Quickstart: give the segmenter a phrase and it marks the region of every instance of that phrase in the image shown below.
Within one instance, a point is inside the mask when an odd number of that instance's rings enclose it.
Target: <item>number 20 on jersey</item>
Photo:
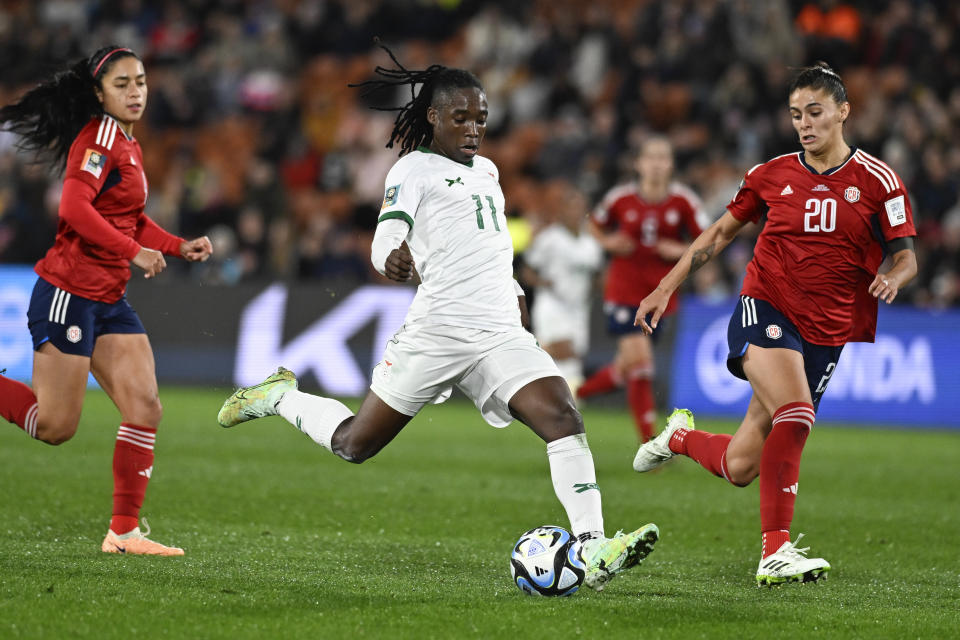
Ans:
[[[835,230],[836,224],[836,217],[837,201],[832,198],[819,199],[811,198],[806,201],[805,207],[804,226],[804,232],[831,232]]]

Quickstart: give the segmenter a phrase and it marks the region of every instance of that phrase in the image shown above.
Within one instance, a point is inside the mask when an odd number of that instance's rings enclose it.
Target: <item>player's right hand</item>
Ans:
[[[142,247],[133,259],[133,263],[145,271],[144,277],[148,279],[162,272],[166,267],[166,263],[163,254],[158,251],[144,247]]]
[[[400,282],[404,282],[408,281],[412,278],[414,271],[414,262],[411,254],[405,242],[398,248],[393,250],[388,256],[385,263],[385,274],[389,279]]]
[[[640,326],[645,335],[651,335],[658,325],[660,319],[670,299],[670,293],[658,287],[641,301],[635,316],[634,326]],[[647,320],[647,315],[651,316],[649,322]]]

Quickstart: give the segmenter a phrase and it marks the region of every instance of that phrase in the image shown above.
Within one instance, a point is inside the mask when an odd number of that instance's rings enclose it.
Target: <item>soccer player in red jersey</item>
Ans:
[[[591,229],[610,257],[604,296],[604,310],[608,320],[608,332],[618,337],[617,352],[613,362],[596,372],[577,389],[578,398],[586,398],[624,386],[639,440],[646,443],[653,435],[655,408],[652,383],[654,371],[653,340],[633,324],[635,310],[642,300],[643,292],[652,290],[687,248],[688,242],[700,234],[707,223],[700,199],[688,188],[672,181],[674,162],[672,144],[663,136],[653,136],[643,143],[635,160],[639,181],[616,187],[608,192],[591,216]],[[677,308],[677,295],[672,295],[663,314],[672,314]]]
[[[758,584],[816,580],[831,568],[823,558],[809,558],[790,538],[802,449],[815,421],[816,409],[846,342],[874,340],[878,299],[890,303],[917,272],[912,213],[906,191],[898,175],[882,161],[845,143],[842,129],[851,109],[841,77],[824,63],[800,70],[789,86],[789,112],[803,150],[772,159],[749,170],[725,214],[694,241],[674,268],[640,304],[634,321],[648,334],[656,328],[672,293],[683,280],[722,250],[745,224],[767,218],[747,268],[741,296],[728,327],[728,367],[733,374],[749,381],[753,394],[746,415],[734,436],[696,431],[690,411],[675,410],[662,434],[640,447],[634,462],[636,471],[648,471],[676,454],[684,454],[735,486],[746,486],[759,475],[762,554],[756,576]],[[879,272],[886,254],[891,256],[889,270]]]
[[[21,147],[39,152],[65,172],[55,244],[35,266],[38,277],[27,314],[34,345],[32,387],[0,375],[0,414],[33,438],[58,445],[73,437],[79,422],[88,376],[91,371],[122,414],[113,457],[114,486],[112,519],[101,549],[106,552],[160,555],[183,555],[182,549],[165,546],[148,539],[138,526],[139,512],[153,467],[155,437],[162,413],[151,347],[143,326],[124,296],[132,262],[151,279],[166,267],[164,255],[179,256],[191,261],[204,261],[213,250],[207,237],[187,241],[163,230],[143,213],[148,190],[141,149],[132,133],[146,106],[147,88],[143,64],[132,50],[110,45],[27,92],[19,101],[0,109],[0,122],[21,137]]]

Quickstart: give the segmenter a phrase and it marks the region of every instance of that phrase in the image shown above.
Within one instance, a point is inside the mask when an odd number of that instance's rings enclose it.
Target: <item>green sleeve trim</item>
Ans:
[[[391,211],[380,216],[377,222],[379,223],[390,219],[400,219],[406,222],[412,230],[415,221],[406,213],[402,211]]]

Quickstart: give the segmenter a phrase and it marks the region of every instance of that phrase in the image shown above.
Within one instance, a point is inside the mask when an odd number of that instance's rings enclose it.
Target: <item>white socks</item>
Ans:
[[[332,451],[331,442],[334,433],[338,426],[346,419],[353,416],[353,412],[337,400],[312,395],[296,390],[292,390],[285,393],[276,407],[278,414],[307,435],[318,444]]]
[[[576,434],[547,443],[547,452],[555,493],[566,511],[571,527],[572,533],[576,538],[586,533],[602,535],[604,530],[601,506],[601,496],[596,480],[594,463],[585,434]]]

